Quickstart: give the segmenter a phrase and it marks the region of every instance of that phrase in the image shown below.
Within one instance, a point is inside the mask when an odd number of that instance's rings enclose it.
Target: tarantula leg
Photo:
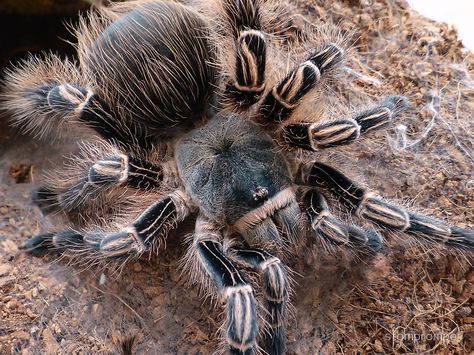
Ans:
[[[87,172],[74,183],[62,189],[54,188],[54,184],[42,186],[33,193],[33,200],[38,207],[46,214],[53,212],[59,209],[70,210],[78,207],[88,198],[116,186],[127,186],[133,188],[144,190],[152,190],[160,187],[165,179],[170,181],[174,179],[172,168],[170,164],[155,164],[139,158],[134,157],[116,150],[112,150],[110,155],[105,156],[96,160],[94,164],[88,168]]]
[[[308,217],[310,220],[312,229],[315,231],[316,235],[320,236],[331,243],[338,246],[350,245],[360,249],[368,247],[371,251],[379,251],[383,246],[383,238],[378,234],[373,231],[365,230],[355,226],[348,225],[338,220],[330,211],[324,196],[315,189],[310,189],[304,194],[303,201]]]
[[[290,124],[283,127],[283,137],[286,143],[300,148],[317,151],[317,150],[350,143],[356,140],[363,134],[369,131],[377,129],[390,123],[400,112],[409,107],[407,99],[402,96],[390,96],[373,108],[360,113],[353,118],[347,119],[340,119],[315,123],[302,123]]]
[[[64,84],[56,86],[49,86],[41,88],[45,94],[43,105],[47,105],[52,112],[56,110],[59,118],[66,117],[70,114],[77,114],[77,120],[85,125],[94,129],[101,136],[105,139],[126,147],[131,143],[135,143],[142,147],[147,147],[148,145],[145,139],[137,132],[127,134],[123,133],[128,129],[120,126],[120,121],[113,116],[109,107],[97,94],[88,89],[70,84]]]
[[[258,249],[233,249],[237,261],[259,273],[261,278],[263,288],[265,305],[267,311],[266,318],[267,324],[269,328],[264,334],[265,346],[265,350],[268,354],[272,354],[276,355],[284,353],[286,348],[285,339],[285,319],[286,321],[290,285],[288,275],[285,266],[280,260],[264,250]]]
[[[142,159],[132,157],[126,154],[119,154],[121,155],[110,156],[97,161],[89,170],[87,179],[90,184],[96,184],[100,185],[105,184],[120,184],[124,183],[128,186],[139,189],[150,190],[160,187],[164,177],[164,169],[162,165],[152,163]]]
[[[279,123],[285,120],[289,117],[299,104],[301,99],[311,91],[316,85],[323,75],[339,64],[342,60],[344,53],[343,49],[333,43],[325,45],[321,50],[315,52],[309,56],[304,62],[294,69],[279,83],[268,93],[260,107],[260,115],[268,122],[275,122]]]
[[[235,103],[237,109],[246,109],[258,101],[265,88],[266,43],[264,34],[261,30],[261,23],[259,5],[259,1],[245,0],[241,1],[229,0],[225,0],[223,5],[236,42],[236,51],[234,81],[227,84],[224,100]]]
[[[224,254],[222,245],[219,241],[221,238],[220,232],[216,230],[215,226],[210,223],[202,217],[198,217],[193,243],[191,247],[191,255],[190,260],[197,263],[197,267],[201,275],[205,275],[205,284],[209,282],[213,286],[217,289],[222,301],[226,306],[226,312],[225,335],[227,348],[230,354],[249,355],[254,353],[258,331],[256,308],[256,304],[252,288],[246,282],[237,268]]]
[[[190,213],[185,203],[186,197],[179,191],[154,203],[145,210],[133,221],[119,230],[110,232],[94,231],[83,233],[72,230],[44,234],[35,236],[26,241],[23,247],[26,251],[35,255],[41,254],[49,250],[59,250],[79,253],[84,252],[98,253],[102,258],[116,258],[132,256],[137,256],[150,249],[158,237],[165,234],[170,227],[182,221]]]
[[[35,59],[25,63],[25,67],[20,70],[12,71],[7,78],[7,83],[10,87],[11,92],[5,95],[5,105],[11,112],[16,121],[16,125],[20,126],[27,132],[37,132],[41,134],[55,126],[65,123],[78,122],[92,128],[101,136],[125,147],[133,145],[145,148],[149,146],[142,133],[137,129],[133,132],[114,116],[110,108],[101,97],[90,89],[73,83],[69,83],[62,79],[56,78],[51,79],[45,78],[42,83],[31,87],[22,87],[17,82],[29,80],[28,75],[34,75],[35,68],[54,72],[54,69],[47,67],[43,68]],[[66,65],[53,56],[50,66],[54,63],[58,68]]]
[[[387,202],[376,196],[334,168],[325,164],[317,162],[314,162],[300,169],[301,177],[302,182],[307,185],[328,189],[352,212],[358,216],[369,220],[385,228],[404,232],[419,235],[429,240],[437,241],[446,245],[474,250],[474,231],[451,226],[439,220],[407,211],[401,207]]]
[[[225,101],[236,102],[236,109],[243,110],[248,108],[259,100],[265,88],[265,73],[266,51],[265,37],[261,31],[253,30],[246,30],[240,35],[237,41],[236,63],[235,74],[235,82],[227,84],[225,95]]]

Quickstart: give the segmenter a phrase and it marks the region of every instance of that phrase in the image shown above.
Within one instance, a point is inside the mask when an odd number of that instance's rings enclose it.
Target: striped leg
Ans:
[[[110,156],[96,162],[89,170],[87,179],[89,184],[96,185],[119,184],[125,184],[130,187],[146,190],[151,190],[160,187],[166,172],[164,166],[148,162],[148,161],[130,156],[126,154]]]
[[[113,111],[99,95],[86,86],[81,79],[82,75],[73,63],[50,54],[45,58],[40,59],[34,57],[24,62],[17,68],[6,73],[4,94],[2,92],[2,104],[11,114],[15,124],[28,133],[42,135],[47,132],[72,123],[79,123],[92,128],[102,137],[124,147],[134,146],[135,147],[150,148],[150,144],[147,140],[144,133],[137,125],[126,125],[120,117],[116,117]]]
[[[228,23],[231,27],[232,33],[235,39],[236,52],[234,81],[227,84],[224,101],[229,103],[239,110],[246,109],[258,101],[265,88],[265,78],[266,48],[265,37],[261,30],[261,24],[259,4],[259,0],[225,0],[223,4],[226,14]]]
[[[105,139],[115,141],[120,144],[125,144],[129,143],[129,137],[125,136],[122,131],[116,124],[117,120],[112,117],[110,108],[107,105],[100,97],[89,89],[68,83],[58,85],[47,85],[37,89],[36,94],[37,105],[48,114],[55,116],[59,120],[66,119],[72,115],[77,115],[77,120],[96,130]]]
[[[169,228],[182,221],[189,213],[185,202],[187,198],[182,192],[176,192],[151,205],[129,224],[114,232],[92,231],[85,233],[69,230],[38,235],[27,240],[23,248],[28,252],[36,255],[40,255],[50,250],[69,251],[73,253],[89,253],[104,258],[120,258],[140,255],[155,245],[159,237],[166,235]]]
[[[352,212],[358,216],[369,220],[385,228],[418,235],[430,240],[445,244],[445,245],[474,250],[474,231],[451,226],[439,220],[407,211],[400,207],[389,203],[376,196],[334,168],[325,164],[317,162],[313,162],[304,167],[300,170],[302,183],[312,186],[328,189]]]
[[[94,164],[88,168],[85,172],[80,171],[81,167],[78,163],[77,168],[79,176],[75,183],[66,185],[55,180],[74,180],[69,177],[53,177],[54,180],[41,187],[33,193],[33,200],[38,207],[46,214],[60,210],[64,210],[69,211],[79,207],[89,198],[97,196],[97,194],[118,186],[125,186],[137,189],[146,190],[151,190],[159,188],[162,184],[164,180],[173,180],[173,169],[170,164],[154,164],[142,159],[130,156],[115,149],[111,149],[110,154],[96,160]]]
[[[192,273],[192,280],[199,279],[206,288],[216,289],[226,308],[225,335],[227,349],[230,354],[249,355],[255,353],[258,330],[255,298],[251,286],[247,284],[238,269],[225,255],[222,246],[220,232],[210,223],[202,217],[198,217],[193,242],[190,248],[186,259]]]
[[[323,46],[321,50],[315,52],[308,56],[306,60],[296,68],[291,71],[287,76],[268,93],[260,107],[260,113],[264,120],[268,122],[282,122],[289,117],[299,104],[301,99],[313,89],[322,76],[338,65],[342,60],[344,53],[342,49],[334,43]]]
[[[256,271],[260,274],[264,296],[264,304],[267,310],[266,319],[269,329],[264,333],[265,341],[265,350],[268,354],[279,355],[284,353],[286,347],[285,328],[285,324],[289,299],[289,290],[290,286],[287,272],[284,265],[280,260],[264,250],[256,249],[234,249],[235,257],[242,264]]]
[[[402,96],[390,96],[373,108],[360,113],[353,118],[347,119],[340,119],[315,123],[302,123],[290,124],[283,127],[283,137],[286,143],[293,146],[309,150],[317,150],[340,145],[348,144],[358,139],[361,135],[389,124],[399,113],[409,107],[407,99]]]
[[[316,234],[332,244],[339,246],[346,245],[357,248],[359,250],[368,249],[372,251],[379,251],[383,246],[383,240],[381,236],[372,231],[364,230],[358,227],[345,224],[332,215],[330,211],[324,196],[315,189],[311,189],[305,193],[303,200],[304,205],[313,230]]]

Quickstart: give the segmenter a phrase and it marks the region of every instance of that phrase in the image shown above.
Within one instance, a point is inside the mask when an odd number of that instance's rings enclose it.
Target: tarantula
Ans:
[[[209,6],[204,3],[183,4],[160,0],[156,1],[133,1],[101,7],[82,18],[77,30],[79,62],[64,60],[52,54],[44,58],[32,57],[7,73],[2,104],[25,131],[42,134],[61,126],[77,124],[92,128],[99,136],[83,143],[82,153],[72,158],[69,165],[55,173],[34,194],[33,199],[44,213],[60,213],[67,217],[70,229],[33,236],[24,246],[33,255],[54,249],[88,262],[129,259],[150,251],[157,251],[171,229],[192,215],[196,217],[195,228],[183,264],[191,278],[225,305],[224,347],[232,354],[251,354],[259,350],[259,341],[267,354],[282,354],[285,350],[285,324],[289,306],[290,278],[282,260],[291,245],[299,244],[303,232],[307,231],[336,246],[376,251],[382,247],[383,239],[378,233],[339,220],[330,210],[325,196],[332,195],[346,211],[386,229],[412,234],[447,245],[474,250],[474,232],[445,224],[441,221],[411,212],[385,201],[328,164],[299,158],[298,150],[317,151],[354,142],[367,133],[388,124],[409,105],[404,96],[391,96],[351,118],[325,119],[306,113],[318,86],[342,64],[345,54],[341,40],[318,44],[318,38],[305,40],[312,48],[297,41],[287,44],[275,18],[282,18],[279,6],[262,0],[222,0]],[[242,269],[259,274],[263,299],[259,304]],[[290,53],[300,62],[285,70],[280,70],[279,60]]]

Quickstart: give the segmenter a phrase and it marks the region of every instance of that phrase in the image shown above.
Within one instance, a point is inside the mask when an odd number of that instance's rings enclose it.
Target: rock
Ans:
[[[4,277],[0,277],[0,289],[1,289],[6,286],[13,283],[16,279],[14,276],[8,276]]]
[[[30,334],[25,331],[19,330],[20,331],[16,331],[10,334],[11,337],[22,340],[25,340],[30,338]]]
[[[13,300],[8,301],[6,305],[6,308],[10,310],[14,310],[18,308],[20,305],[20,304],[17,300],[13,299]]]
[[[383,353],[384,351],[382,343],[380,340],[376,339],[374,342],[374,346],[373,348],[375,352],[379,353]]]
[[[12,267],[11,265],[7,264],[0,264],[0,276],[3,276],[7,274],[11,271]]]
[[[59,352],[59,347],[56,341],[51,332],[48,328],[45,328],[42,333],[42,337],[44,344],[44,353],[53,354],[55,354]]]

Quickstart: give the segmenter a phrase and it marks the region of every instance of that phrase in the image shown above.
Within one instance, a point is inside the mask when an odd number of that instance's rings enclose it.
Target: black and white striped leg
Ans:
[[[220,232],[204,218],[198,216],[192,248],[190,262],[197,263],[196,268],[203,279],[203,284],[208,284],[216,289],[226,308],[225,335],[227,349],[230,354],[249,355],[255,352],[258,330],[255,298],[251,286],[245,280],[235,265],[225,255],[220,241],[221,237]]]
[[[355,226],[348,225],[337,219],[331,212],[323,195],[315,189],[310,189],[304,194],[303,201],[307,215],[311,223],[311,227],[316,234],[332,244],[338,246],[350,246],[362,251],[366,250],[373,251],[379,251],[383,246],[383,239],[380,235],[373,231],[365,230]]]
[[[47,122],[58,126],[63,123],[69,123],[73,120],[92,128],[101,136],[105,139],[116,143],[125,147],[132,145],[144,148],[148,148],[149,144],[141,132],[137,129],[133,132],[122,122],[112,114],[112,112],[106,103],[95,93],[89,89],[70,83],[45,85],[31,89],[23,93],[34,107],[36,115],[42,117],[42,122]],[[39,119],[28,117],[18,124],[28,126],[34,126]],[[27,127],[27,130],[42,130],[42,127]]]
[[[426,239],[438,242],[450,246],[474,250],[474,231],[451,226],[439,220],[407,211],[401,207],[387,202],[368,191],[336,169],[328,165],[317,162],[313,162],[300,169],[302,182],[307,185],[314,186],[330,190],[340,201],[344,205],[352,212],[358,216],[369,220],[385,228],[404,232],[421,236]]]
[[[235,40],[236,51],[234,80],[227,84],[224,101],[233,105],[237,109],[246,109],[258,101],[265,88],[266,43],[264,34],[261,30],[261,24],[259,2],[252,0],[227,0],[223,2],[228,21],[232,29]]]
[[[279,123],[285,120],[289,117],[299,104],[300,100],[314,88],[323,75],[338,65],[342,60],[344,55],[344,51],[334,43],[330,43],[308,56],[306,60],[296,68],[291,71],[288,75],[267,94],[260,107],[260,113],[266,122],[275,122]]]
[[[410,106],[406,98],[402,96],[390,96],[373,108],[362,112],[353,118],[347,119],[339,119],[314,123],[299,123],[287,125],[283,127],[283,138],[287,144],[297,147],[310,150],[317,150],[350,143],[356,140],[363,134],[369,131],[377,129],[388,124],[401,112]]]
[[[176,192],[151,205],[129,224],[117,231],[108,232],[100,231],[80,232],[72,230],[42,234],[33,237],[26,241],[23,248],[27,251],[35,255],[41,254],[50,250],[69,251],[73,253],[91,253],[103,258],[118,258],[138,256],[155,245],[159,237],[166,235],[167,231],[185,218],[189,213],[186,204],[187,197],[182,192]]]
[[[277,355],[284,353],[286,347],[285,326],[285,322],[287,318],[287,311],[289,299],[289,293],[290,284],[287,272],[285,266],[278,258],[263,250],[259,249],[232,249],[236,259],[241,263],[259,273],[261,278],[264,297],[264,305],[267,311],[266,318],[268,329],[264,334],[265,350],[268,354]]]
[[[116,151],[109,155],[97,160],[80,179],[73,184],[64,188],[56,188],[52,186],[45,185],[36,190],[33,194],[33,200],[38,207],[46,214],[60,210],[71,210],[78,207],[87,199],[96,195],[96,194],[117,186],[127,186],[133,188],[144,190],[152,190],[160,187],[164,179],[172,180],[172,167],[167,164],[156,164],[122,153]]]

